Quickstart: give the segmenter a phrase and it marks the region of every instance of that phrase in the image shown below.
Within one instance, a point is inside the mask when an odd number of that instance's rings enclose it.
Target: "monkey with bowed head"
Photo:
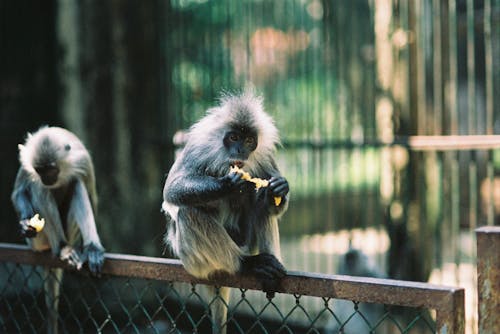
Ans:
[[[164,188],[162,208],[168,219],[166,242],[180,259],[187,271],[196,277],[206,279],[214,278],[221,272],[232,274],[240,273],[256,276],[262,283],[264,291],[273,292],[278,288],[280,279],[287,273],[281,262],[279,239],[278,221],[288,207],[288,182],[280,173],[274,158],[279,140],[278,132],[271,117],[263,111],[262,99],[249,91],[239,95],[222,96],[220,105],[207,111],[207,115],[188,130],[186,145],[170,169]],[[220,296],[224,301],[213,302],[213,332],[224,333],[227,314],[228,288],[220,288]]]
[[[21,232],[26,239],[29,246],[36,251],[50,250],[57,257],[79,270],[85,262],[92,274],[99,275],[104,261],[104,250],[97,232],[95,221],[97,198],[93,164],[89,153],[77,136],[67,130],[57,127],[43,127],[34,133],[28,135],[24,144],[19,146],[19,156],[20,164],[11,198],[15,209],[18,215]],[[49,311],[49,332],[57,332],[57,306],[62,274],[62,269],[51,269],[46,272],[45,283],[46,301]]]

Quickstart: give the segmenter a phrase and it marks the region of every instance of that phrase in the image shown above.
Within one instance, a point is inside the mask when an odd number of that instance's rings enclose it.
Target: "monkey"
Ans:
[[[344,300],[335,300],[333,307],[335,318],[330,320],[325,329],[325,333],[341,333],[352,334],[370,332],[369,327],[375,326],[385,312],[383,305],[370,303],[356,303],[357,311],[352,301]],[[349,247],[346,253],[341,257],[338,265],[337,272],[340,275],[359,276],[363,277],[386,278],[386,276],[376,265],[372,263],[369,257],[361,250],[353,247],[350,239],[349,242]],[[380,333],[385,332],[383,326],[379,326],[373,333]]]
[[[222,94],[218,105],[207,110],[206,115],[190,127],[186,136],[185,146],[175,160],[166,178],[163,193],[162,210],[167,218],[166,243],[179,258],[188,272],[199,279],[215,279],[220,273],[253,275],[261,282],[264,291],[272,293],[278,289],[279,282],[287,273],[281,261],[278,222],[288,207],[289,182],[281,175],[274,157],[279,143],[279,135],[273,119],[263,110],[263,98],[250,91],[246,91],[238,95]],[[220,291],[220,301],[213,303],[212,326],[214,333],[224,333],[230,289],[222,287]],[[268,186],[256,189],[254,184],[243,179],[242,174],[229,170],[235,165],[255,177],[268,180]],[[281,197],[279,205],[274,201],[274,197]]]
[[[89,152],[75,134],[65,129],[58,127],[43,126],[34,133],[27,135],[25,143],[18,146],[20,166],[17,173],[11,198],[14,207],[19,219],[20,230],[28,245],[35,251],[51,250],[52,254],[78,270],[87,262],[90,272],[99,277],[104,261],[104,250],[97,232],[95,221],[97,206],[96,184],[93,164]],[[60,268],[45,270],[44,284],[46,304],[49,313],[48,320],[48,333],[57,333],[57,317],[59,293],[63,272]],[[45,222],[42,231],[37,231],[30,223],[30,219],[38,214]]]

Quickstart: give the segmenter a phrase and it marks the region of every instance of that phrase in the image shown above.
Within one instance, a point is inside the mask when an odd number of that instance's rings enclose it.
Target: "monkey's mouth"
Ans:
[[[233,166],[235,166],[241,168],[244,166],[244,162],[240,160],[234,160],[232,161],[231,161],[230,165]]]
[[[54,185],[58,179],[59,172],[59,168],[55,166],[49,165],[44,166],[34,167],[44,185],[49,186]]]

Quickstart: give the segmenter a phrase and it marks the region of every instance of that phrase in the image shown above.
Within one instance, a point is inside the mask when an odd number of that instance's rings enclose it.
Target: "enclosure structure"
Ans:
[[[171,139],[198,119],[215,102],[221,89],[240,89],[250,80],[263,95],[265,108],[275,119],[282,136],[283,148],[278,151],[278,161],[291,186],[290,208],[280,224],[283,259],[288,269],[335,274],[350,244],[365,253],[373,265],[372,275],[464,287],[466,295],[466,330],[477,334],[477,292],[475,227],[500,224],[500,94],[500,2],[496,0],[363,0],[343,1],[321,0],[227,0],[113,1],[27,0],[0,2],[3,23],[0,86],[1,112],[0,201],[3,205],[0,233],[4,242],[19,242],[15,216],[8,199],[17,168],[17,147],[26,132],[46,123],[63,125],[78,134],[88,146],[95,160],[100,200],[98,227],[104,246],[113,252],[161,256],[164,220],[158,209],[162,183],[177,149]],[[311,302],[310,309],[322,310],[322,303]]]
[[[332,333],[336,332],[371,333],[464,333],[464,289],[392,280],[294,272],[289,272],[282,282],[278,294],[290,295],[285,303],[278,300],[283,298],[269,296],[263,305],[253,304],[253,300],[245,296],[249,290],[260,290],[260,284],[254,278],[238,276],[222,278],[217,281],[217,285],[237,288],[241,294],[230,304],[227,325],[231,333]],[[199,285],[215,283],[196,279],[188,274],[177,260],[163,259],[107,253],[102,277],[91,279],[80,274],[72,277],[71,287],[66,286],[60,298],[59,325],[63,332],[144,333],[182,333],[186,332],[205,333],[210,318],[209,311],[212,300],[204,300]],[[0,269],[2,280],[0,315],[0,327],[5,333],[16,332],[39,332],[46,327],[46,311],[41,298],[43,291],[39,266],[50,267],[64,267],[63,263],[47,253],[36,253],[23,246],[11,244],[0,244]],[[346,310],[334,310],[332,306],[333,299],[342,299],[353,302],[347,318],[338,317]],[[309,296],[320,298],[324,308],[319,312],[311,312],[303,301]],[[377,303],[385,306],[374,320],[370,310],[362,307],[363,303]],[[415,309],[410,318],[402,316],[394,306],[403,306]],[[188,290],[180,286],[178,282],[187,283]],[[430,315],[429,310],[434,311],[434,316]]]

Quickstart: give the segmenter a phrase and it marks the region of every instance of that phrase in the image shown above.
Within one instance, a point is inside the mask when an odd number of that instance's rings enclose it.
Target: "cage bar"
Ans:
[[[363,302],[412,307],[434,309],[437,315],[436,323],[438,333],[464,333],[464,290],[460,288],[448,287],[424,283],[372,278],[368,278],[290,271],[282,281],[279,293],[341,299]],[[240,275],[220,277],[214,282],[195,278],[185,271],[180,261],[172,259],[156,258],[142,256],[106,253],[106,259],[102,272],[110,275],[148,279],[172,282],[213,285],[252,290],[261,290],[261,285],[255,278]],[[67,265],[47,252],[39,253],[31,251],[28,246],[4,243],[0,243],[0,261],[52,267],[62,267],[69,270]]]
[[[500,226],[484,226],[476,229],[477,243],[477,271],[478,275],[479,319],[479,333],[500,333],[500,319],[499,315],[500,305],[500,258],[499,254],[500,244]]]

